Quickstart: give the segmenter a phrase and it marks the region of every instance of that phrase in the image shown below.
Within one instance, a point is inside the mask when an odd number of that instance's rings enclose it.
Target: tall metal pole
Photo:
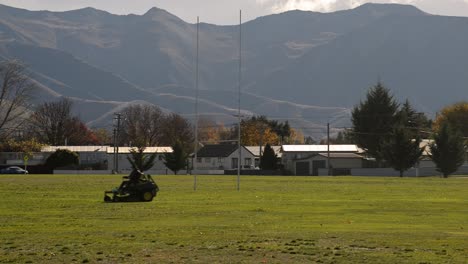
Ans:
[[[239,62],[238,89],[238,157],[237,184],[237,188],[238,192],[240,189],[240,185],[241,155],[241,110],[240,112],[241,106],[240,107],[241,101],[241,80],[242,74],[241,76],[242,64],[242,10],[240,10],[239,15]]]
[[[332,175],[331,174],[330,165],[330,123],[327,123],[327,160],[328,176]]]
[[[119,137],[121,121],[121,115],[120,113],[116,113],[117,124],[116,135],[116,146],[114,146],[114,149],[116,149],[117,156],[116,157],[116,161],[115,165],[116,173],[118,173],[119,169],[119,160],[118,162],[119,156]]]
[[[113,174],[116,174],[116,165],[117,155],[116,148],[117,142],[116,131],[117,131],[115,127],[113,130],[113,138],[114,142],[113,151],[114,156],[113,157]]]
[[[199,17],[197,17],[197,23],[196,44],[196,67],[195,80],[196,100],[195,109],[196,113],[195,126],[195,139],[194,154],[195,152],[193,164],[194,176],[194,191],[197,190],[197,175],[196,171],[197,167],[196,162],[197,164],[198,138],[198,133],[199,111],[198,107],[199,97]]]

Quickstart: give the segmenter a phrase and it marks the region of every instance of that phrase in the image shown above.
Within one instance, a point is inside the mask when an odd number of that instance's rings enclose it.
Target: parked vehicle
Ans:
[[[0,170],[1,175],[2,174],[28,174],[28,171],[16,166],[13,166]]]

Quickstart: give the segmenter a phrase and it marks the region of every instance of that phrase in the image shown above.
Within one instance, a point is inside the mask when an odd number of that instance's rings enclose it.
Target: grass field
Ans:
[[[192,176],[154,176],[161,190],[152,203],[103,203],[103,191],[119,185],[121,178],[117,176],[82,176],[44,175],[0,176],[0,263],[468,263],[468,178],[375,178],[353,177],[241,177],[241,191],[236,191],[236,178],[232,176],[199,176],[198,192],[192,190],[193,180]]]

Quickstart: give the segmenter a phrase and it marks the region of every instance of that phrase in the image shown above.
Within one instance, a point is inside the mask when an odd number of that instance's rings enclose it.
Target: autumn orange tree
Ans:
[[[198,140],[203,143],[212,144],[219,142],[221,139],[221,131],[224,130],[224,126],[217,123],[213,120],[205,117],[201,117],[198,121]]]
[[[468,137],[468,102],[464,101],[462,102],[456,103],[445,107],[439,112],[433,124],[433,130],[439,132],[444,123],[449,124],[451,128],[455,130],[459,130],[465,138]]]
[[[280,144],[281,134],[280,136],[278,127],[282,126],[276,121],[272,121],[268,120],[265,116],[260,116],[258,117],[254,116],[250,118],[241,121],[241,143],[244,145],[264,145],[268,144],[272,145],[276,145]],[[287,125],[288,135],[290,134],[289,125]]]
[[[259,145],[264,145],[266,144],[275,145],[279,144],[279,139],[278,135],[271,130],[268,126],[264,126],[260,123],[251,122],[247,121],[242,124],[241,137],[241,141],[242,145],[252,146]]]
[[[27,139],[19,141],[16,141],[12,139],[9,139],[5,141],[0,143],[0,152],[40,152],[41,150],[45,145],[41,143],[34,138],[30,138],[32,139]]]
[[[290,135],[290,137],[283,143],[290,144],[304,144],[304,135],[302,131],[298,129],[295,129],[291,128]]]

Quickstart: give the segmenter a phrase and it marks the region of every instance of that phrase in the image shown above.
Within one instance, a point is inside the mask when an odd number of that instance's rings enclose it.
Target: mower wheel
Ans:
[[[147,191],[148,192],[144,192],[142,196],[142,200],[148,202],[153,200],[153,194],[151,192]]]

